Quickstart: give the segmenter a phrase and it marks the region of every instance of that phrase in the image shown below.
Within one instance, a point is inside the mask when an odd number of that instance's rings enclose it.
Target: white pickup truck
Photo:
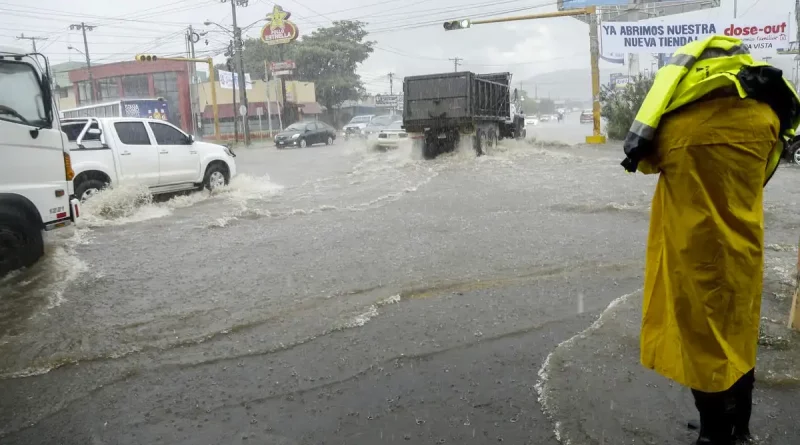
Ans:
[[[145,184],[155,194],[205,188],[212,190],[225,185],[236,175],[235,154],[226,146],[197,141],[176,127],[162,120],[135,118],[77,118],[62,120],[62,128],[70,143],[70,150],[75,177],[73,183],[75,196],[83,201],[104,188],[131,183]]]
[[[0,277],[16,269],[32,265],[44,254],[43,230],[51,230],[68,225],[77,219],[80,212],[78,200],[70,197],[69,181],[74,178],[65,136],[60,130],[58,113],[52,96],[51,79],[47,60],[41,55],[10,47],[0,47]]]

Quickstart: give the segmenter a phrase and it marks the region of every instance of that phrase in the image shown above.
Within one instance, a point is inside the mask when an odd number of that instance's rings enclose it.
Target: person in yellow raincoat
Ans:
[[[737,435],[743,438],[749,435],[749,422],[761,305],[764,231],[763,198],[766,158],[778,140],[779,119],[768,105],[753,100],[729,97],[700,101],[665,117],[660,124],[655,146],[658,151],[650,161],[660,174],[652,205],[647,251],[641,343],[641,360],[644,365],[681,384],[692,388],[701,418],[702,436],[713,436],[705,443],[726,444],[723,440],[713,441],[715,425],[734,424],[738,426]],[[727,395],[738,398],[738,419],[721,419],[727,410]]]
[[[694,86],[684,84],[675,89],[676,84],[687,81],[686,72],[699,73],[695,85],[712,77],[696,63],[704,59],[713,68],[715,63],[723,67],[719,70],[734,74],[738,66],[756,65],[739,40],[717,37],[695,43],[672,61],[673,66],[654,84],[626,140],[626,169],[660,175],[653,199],[646,257],[640,358],[643,365],[691,389],[700,415],[700,432],[697,444],[722,445],[748,442],[760,317],[764,256],[764,229],[763,188],[777,164],[772,162],[785,128],[798,123],[797,95],[792,88],[788,95],[761,94],[761,101],[746,97],[736,75],[729,76],[727,86],[717,87],[660,116],[657,104],[663,109],[681,91]],[[769,66],[762,72],[757,65],[752,73],[769,75],[772,69],[773,84],[785,89],[780,72]],[[767,105],[774,96],[787,99],[785,107]],[[641,148],[645,155],[631,163],[630,154]],[[682,72],[673,65],[684,64]]]

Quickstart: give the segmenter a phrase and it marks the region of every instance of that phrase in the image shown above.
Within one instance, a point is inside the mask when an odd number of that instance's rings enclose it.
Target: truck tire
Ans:
[[[93,196],[98,192],[102,190],[106,187],[106,184],[99,180],[95,179],[87,179],[80,182],[75,188],[75,194],[76,198],[83,202]]]
[[[429,160],[436,158],[440,153],[440,149],[439,140],[434,136],[427,134],[424,138],[422,142],[422,154],[424,159]]]
[[[8,273],[19,268],[32,266],[44,253],[44,246],[41,228],[27,217],[25,213],[13,207],[0,208],[0,278]]]
[[[800,165],[800,142],[793,145],[790,149],[790,161],[796,165]]]
[[[481,130],[477,130],[473,137],[473,146],[477,156],[480,156],[486,154],[485,149],[486,151],[486,138],[485,133]]]

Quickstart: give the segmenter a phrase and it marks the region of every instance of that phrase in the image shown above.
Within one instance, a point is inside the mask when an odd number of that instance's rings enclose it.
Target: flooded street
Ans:
[[[641,288],[649,206],[656,177],[626,174],[619,165],[622,155],[619,145],[559,147],[505,140],[485,157],[462,150],[425,162],[407,146],[387,153],[370,150],[359,141],[338,141],[333,145],[279,151],[270,146],[237,150],[239,174],[225,190],[153,199],[135,187],[107,191],[85,206],[86,216],[79,226],[48,235],[46,258],[31,269],[15,273],[0,281],[0,444],[127,444],[289,444],[466,443],[557,444],[554,422],[567,406],[557,400],[547,417],[540,404],[543,365],[552,351],[593,324],[610,303]],[[768,263],[767,283],[780,283],[794,266],[800,217],[799,168],[781,168],[766,190]],[[532,130],[537,139],[577,144],[592,129],[570,114],[566,123],[543,123]],[[637,344],[630,343],[628,353],[638,358]],[[584,415],[602,408],[592,404]],[[567,366],[550,369],[551,377]]]

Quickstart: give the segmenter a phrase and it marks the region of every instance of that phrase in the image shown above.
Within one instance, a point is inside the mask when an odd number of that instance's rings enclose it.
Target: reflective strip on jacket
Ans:
[[[743,67],[770,67],[766,63],[754,61],[746,48],[739,39],[722,36],[713,36],[702,40],[694,41],[677,50],[668,64],[658,71],[653,86],[646,97],[626,138],[624,146],[627,157],[623,164],[627,170],[649,172],[652,168],[646,159],[653,149],[652,145],[662,116],[699,99],[711,92],[721,88],[734,87],[740,98],[749,97],[737,76]],[[782,140],[773,149],[770,154],[766,177],[767,182],[778,166],[783,149],[783,142],[793,136],[793,131],[800,123],[800,116],[793,116],[794,120],[789,128],[783,129]],[[787,87],[799,104],[800,98],[789,82],[783,79]]]

